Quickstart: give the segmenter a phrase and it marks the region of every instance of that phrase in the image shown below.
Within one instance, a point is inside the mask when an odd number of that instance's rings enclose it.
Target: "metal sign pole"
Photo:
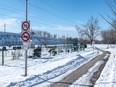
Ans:
[[[27,76],[27,48],[25,51],[25,76]],[[26,22],[28,19],[28,0],[26,0]]]
[[[27,50],[25,50],[25,76],[27,76]]]

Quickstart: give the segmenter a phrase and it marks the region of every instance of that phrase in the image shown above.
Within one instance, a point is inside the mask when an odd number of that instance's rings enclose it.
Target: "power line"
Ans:
[[[39,23],[51,26],[54,26],[59,25],[59,24],[50,20],[50,21],[45,19],[44,17],[35,16],[31,15],[28,16],[32,19],[36,19],[34,20],[30,20],[33,22],[37,23],[41,24]],[[3,6],[0,6],[0,7],[2,10],[6,10],[7,11],[6,14],[5,14],[6,16],[7,12],[12,12],[17,13],[22,16],[26,15],[25,14],[24,11],[23,11],[19,9],[14,8],[9,6],[5,6],[5,4],[3,8]],[[23,18],[19,16],[17,17],[14,16],[16,15],[11,15],[13,16],[9,15],[9,17],[14,17],[20,19],[20,20],[23,19]],[[22,3],[24,1],[18,0],[19,1]],[[4,15],[4,14],[0,14],[1,15],[5,16]],[[36,7],[35,7],[36,9],[38,8]],[[32,7],[33,7],[33,6],[32,5]],[[41,8],[41,10],[42,10],[42,9]],[[8,14],[9,14],[10,13],[8,13]],[[50,13],[49,12],[49,14],[50,14]]]
[[[21,14],[23,16],[26,14],[21,10],[14,8],[12,8],[8,6],[3,6],[5,7],[0,7],[1,8],[3,9],[1,10],[6,10],[10,12],[13,12]],[[29,15],[29,17],[33,18],[34,20],[34,18],[40,20],[41,21],[45,21],[46,22],[46,19],[42,19],[45,17],[37,17]],[[50,21],[47,20],[47,22],[49,22],[50,25],[50,22],[53,26],[53,24],[57,25],[57,23]],[[43,10],[45,11],[47,10],[45,10],[43,8],[42,12]],[[23,2],[19,0],[21,3]],[[35,7],[36,9],[38,8],[36,7]],[[44,23],[46,24],[48,24],[46,23]],[[33,8],[33,5],[32,6]],[[19,11],[20,11],[20,12],[19,13]],[[48,11],[48,13],[49,13],[49,12]],[[54,13],[54,15],[55,15],[55,14]],[[52,20],[53,20],[53,19],[52,18]]]
[[[23,16],[26,14],[22,13],[21,9],[19,13],[19,9],[11,10],[14,8],[10,9],[10,7],[8,8],[4,7],[6,8],[3,7],[0,7],[1,8],[3,9],[1,10],[6,10],[6,11],[18,13]],[[37,20],[37,19],[45,22],[42,23],[44,24],[48,24],[44,21],[47,21],[41,18],[29,15],[32,19],[36,19]],[[51,22],[52,25],[57,23],[49,21],[48,21],[50,25]],[[0,12],[0,15],[7,15],[5,14],[1,14]],[[22,19],[21,17],[17,17],[17,18]],[[12,17],[14,16],[9,16]],[[35,22],[37,23],[37,21]],[[41,23],[40,21],[39,23]],[[17,10],[18,10],[18,11],[17,12]]]
[[[65,15],[65,18],[67,16],[67,18],[72,18],[70,16],[64,14],[67,14],[65,13],[59,9],[55,7],[52,6],[46,2],[42,0],[39,1],[43,3],[44,3],[44,4],[53,9],[57,11],[63,15]],[[69,21],[74,21],[72,19]]]
[[[60,16],[57,14],[56,14],[45,9],[39,6],[37,6],[31,3],[29,3],[30,6],[38,10],[38,9],[44,12],[49,14],[62,20],[66,22],[69,22],[69,20],[65,19],[65,18]],[[24,1],[19,1],[22,2]],[[59,16],[55,16],[57,15]]]
[[[10,12],[13,12],[21,14],[23,17],[25,15],[24,11],[14,8],[8,7],[10,6],[6,6],[4,7],[0,7],[1,8],[3,9],[1,10],[6,10]],[[40,18],[38,17],[32,16],[29,14],[30,17],[44,21],[46,21],[46,19],[42,19],[45,17],[42,18],[41,16]],[[56,17],[55,14],[51,13],[50,12],[40,7],[40,11],[41,10],[46,12],[47,11],[47,13],[51,14]],[[51,22],[51,25],[56,24],[54,25],[58,24],[56,22],[48,21],[50,25]],[[34,5],[30,5],[33,7],[37,9],[37,5],[36,8]],[[17,1],[23,2],[23,0],[22,1],[20,0]],[[53,20],[52,18],[51,20]],[[45,24],[47,24],[46,22]],[[48,16],[48,18],[49,18],[49,17]]]
[[[7,9],[5,5],[5,7],[1,7],[0,5],[0,8],[3,10],[8,10],[6,11],[18,13],[23,15],[25,14],[16,10],[12,10],[15,8],[11,9],[8,7]]]

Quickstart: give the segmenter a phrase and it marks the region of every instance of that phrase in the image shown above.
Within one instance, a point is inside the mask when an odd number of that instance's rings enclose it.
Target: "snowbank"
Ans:
[[[111,55],[108,61],[101,74],[95,85],[95,87],[116,87],[116,55],[115,57],[116,53],[116,49],[109,49],[109,50],[111,53]]]

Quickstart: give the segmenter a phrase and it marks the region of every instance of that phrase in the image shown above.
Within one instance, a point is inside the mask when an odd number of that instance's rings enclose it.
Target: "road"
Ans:
[[[84,74],[85,74],[89,71],[87,70],[90,69],[93,65],[94,67],[94,64],[98,61],[104,60],[103,59],[107,53],[108,54],[110,53],[108,52],[103,52],[103,54],[99,55],[90,61],[79,68],[64,78],[60,81],[52,84],[48,87],[69,87],[67,86],[72,85],[70,84],[76,81],[76,80]]]

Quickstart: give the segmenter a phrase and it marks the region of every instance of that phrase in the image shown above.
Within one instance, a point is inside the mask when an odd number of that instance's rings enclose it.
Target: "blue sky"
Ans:
[[[100,14],[106,15],[104,14],[112,15],[111,12],[106,3],[105,0],[28,0],[29,2],[28,8],[29,6],[28,13],[28,20],[30,20],[31,25],[31,29],[36,30],[48,31],[49,32],[53,34],[57,34],[60,36],[64,35],[74,37],[78,37],[77,32],[75,29],[75,26],[81,26],[82,24],[86,24],[86,23],[90,17],[91,16],[98,18],[100,26],[102,29],[106,29],[110,26],[100,17],[99,13]],[[6,31],[11,32],[21,32],[21,21],[24,21],[25,19],[25,0],[0,0],[0,31],[4,31],[3,26],[4,23],[6,23]]]

